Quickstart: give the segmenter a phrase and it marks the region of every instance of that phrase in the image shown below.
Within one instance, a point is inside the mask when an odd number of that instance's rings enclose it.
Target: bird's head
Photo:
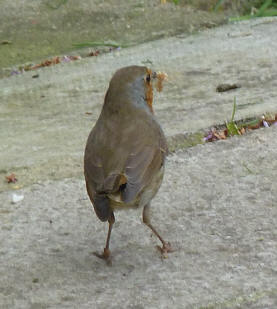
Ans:
[[[146,67],[142,66],[128,66],[120,69],[115,73],[110,82],[109,88],[106,95],[105,101],[105,105],[108,104],[110,108],[119,108],[123,109],[130,105],[140,109],[145,109],[149,112],[153,113],[152,103],[153,101],[153,85],[158,91],[162,91],[162,82],[166,79],[167,75],[165,73],[157,72],[152,72],[152,70]]]

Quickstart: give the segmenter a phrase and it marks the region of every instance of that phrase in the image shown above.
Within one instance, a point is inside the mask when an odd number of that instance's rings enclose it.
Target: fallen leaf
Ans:
[[[18,180],[17,179],[14,173],[10,174],[12,175],[6,176],[6,181],[9,183],[14,183]]]
[[[209,142],[218,141],[216,140],[222,139],[226,139],[225,129],[224,131],[217,131],[216,129],[212,129],[208,134],[205,138],[204,136],[204,141]]]
[[[246,131],[244,127],[243,127],[239,130],[242,135],[245,134]]]
[[[33,66],[29,64],[24,67],[23,68],[24,71],[34,70],[39,68],[46,67],[58,64],[62,62],[67,62],[72,61],[79,60],[82,58],[79,56],[64,56],[62,57],[56,56],[54,57],[46,60],[38,64],[34,65]]]
[[[259,124],[254,125],[250,125],[246,128],[252,130],[258,129],[262,126],[261,125],[262,122],[257,123]]]
[[[100,52],[99,50],[95,50],[97,51],[93,51],[88,54],[89,57],[94,56],[98,56]]]
[[[214,136],[218,138],[219,139],[225,139],[228,137],[226,136],[224,131],[215,131],[214,134]]]
[[[81,56],[69,56],[70,60],[76,61],[74,60],[80,60],[81,58]]]
[[[48,59],[42,62],[41,63],[31,67],[32,70],[43,67],[49,66],[60,63],[60,57],[56,56],[57,57],[54,57],[51,59],[50,60]]]

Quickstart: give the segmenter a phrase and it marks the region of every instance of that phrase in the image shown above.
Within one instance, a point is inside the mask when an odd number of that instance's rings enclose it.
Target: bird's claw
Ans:
[[[105,248],[104,249],[104,250],[102,254],[101,254],[97,252],[93,252],[94,255],[99,258],[105,260],[108,265],[111,265],[112,264],[111,259],[111,254],[109,249]]]
[[[167,253],[175,252],[174,251],[174,250],[169,242],[164,242],[162,248],[161,246],[157,246],[158,250],[161,252],[162,256],[162,258],[167,258]]]

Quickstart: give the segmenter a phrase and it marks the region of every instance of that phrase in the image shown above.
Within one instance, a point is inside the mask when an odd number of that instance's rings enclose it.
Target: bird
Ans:
[[[117,70],[111,79],[104,99],[104,103],[98,120],[88,136],[84,156],[84,173],[87,192],[96,214],[100,220],[109,224],[105,247],[102,254],[94,252],[97,257],[111,261],[110,240],[112,229],[115,222],[114,212],[118,210],[142,208],[142,220],[159,239],[161,243],[160,250],[163,256],[173,251],[170,243],[165,241],[152,224],[150,218],[150,204],[160,187],[163,179],[166,157],[168,153],[168,147],[164,133],[154,114],[152,105],[153,99],[153,85],[156,85],[157,90],[161,92],[163,79],[168,75],[160,72],[155,72],[144,66],[131,65]]]

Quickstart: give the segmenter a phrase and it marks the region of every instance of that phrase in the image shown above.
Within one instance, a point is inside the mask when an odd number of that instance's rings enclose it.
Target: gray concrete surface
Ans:
[[[221,27],[204,31],[197,35],[174,37],[145,44],[96,57],[59,65],[0,80],[0,112],[1,116],[0,145],[0,178],[11,172],[16,173],[21,182],[16,185],[28,185],[41,180],[80,176],[82,172],[82,156],[85,141],[90,130],[98,117],[108,83],[115,70],[125,65],[146,63],[158,70],[166,71],[170,79],[161,94],[156,95],[155,110],[167,136],[185,132],[193,132],[222,122],[231,116],[234,96],[237,97],[238,110],[236,117],[241,118],[272,111],[276,112],[277,78],[276,62],[277,39],[277,18],[264,18]],[[219,83],[241,83],[241,88],[221,94],[214,91]],[[0,191],[8,189],[4,182],[0,184]],[[34,79],[32,75],[39,73],[39,77]],[[85,113],[91,112],[92,116]]]
[[[256,131],[246,136],[232,138],[227,140],[194,147],[169,156],[167,164],[165,180],[160,191],[152,204],[152,219],[166,239],[170,241],[176,250],[163,261],[155,247],[157,240],[141,222],[141,214],[135,211],[120,212],[116,214],[116,223],[112,236],[111,246],[114,264],[110,267],[90,253],[103,248],[107,226],[96,218],[86,194],[83,180],[67,179],[60,181],[50,181],[33,185],[20,191],[25,197],[20,204],[10,204],[10,191],[0,193],[1,244],[0,253],[0,308],[184,308],[268,308],[273,309],[277,307],[277,194],[276,177],[277,127]]]
[[[88,51],[83,52],[75,48],[74,44],[82,42],[115,42],[120,45],[137,44],[186,32],[190,33],[202,29],[215,26],[224,23],[228,15],[245,12],[251,0],[246,0],[248,4],[231,4],[231,0],[225,1],[223,9],[213,13],[214,0],[205,0],[206,6],[203,0],[190,1],[182,0],[176,6],[171,0],[163,4],[158,0],[134,0],[130,1],[120,0],[91,0],[75,1],[53,0],[0,0],[0,77],[7,75],[10,71],[11,66],[17,67],[23,63],[35,63],[54,55],[60,55],[66,53],[75,53],[88,54]],[[1,45],[2,41],[10,42],[10,44]],[[102,50],[100,43],[95,48]]]
[[[277,149],[276,128],[262,129],[243,136],[181,150],[168,157],[165,180],[152,206],[153,222],[177,250],[162,261],[155,247],[157,241],[141,222],[141,213],[133,211],[116,213],[117,222],[112,237],[113,266],[109,267],[90,253],[103,248],[107,226],[96,219],[86,194],[82,174],[82,159],[85,140],[99,113],[108,81],[115,70],[125,65],[152,62],[154,67],[167,72],[170,79],[162,94],[157,94],[154,108],[167,136],[196,131],[224,121],[231,116],[234,94],[239,106],[236,118],[241,118],[276,111],[276,82],[277,18],[267,18],[230,25],[205,31],[197,35],[165,39],[93,58],[60,65],[0,80],[0,112],[1,116],[0,145],[0,220],[0,308],[153,308],[226,308],[275,309],[277,305],[277,262],[276,153]],[[225,82],[239,82],[242,88],[221,94],[215,92],[216,85]],[[19,181],[14,185],[4,183],[4,176],[15,171]],[[12,193],[24,194],[23,202],[11,204]],[[31,78],[38,72],[39,78]]]

